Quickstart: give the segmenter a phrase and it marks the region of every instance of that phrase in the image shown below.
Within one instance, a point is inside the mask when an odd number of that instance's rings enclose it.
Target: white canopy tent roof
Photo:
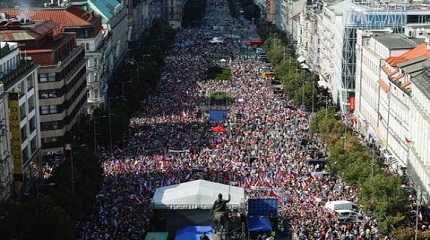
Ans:
[[[159,188],[155,192],[152,202],[154,209],[211,209],[215,200],[220,192],[223,196],[223,199],[227,199],[229,192],[231,195],[231,201],[227,204],[231,208],[238,208],[243,205],[245,198],[245,193],[244,188],[236,187],[218,183],[202,180],[197,180]]]

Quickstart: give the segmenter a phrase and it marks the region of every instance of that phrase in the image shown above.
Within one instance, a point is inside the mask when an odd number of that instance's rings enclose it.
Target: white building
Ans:
[[[11,176],[1,179],[7,179],[7,183],[11,184],[11,178],[17,186],[18,182],[23,183],[35,173],[31,173],[31,162],[36,163],[40,156],[41,140],[39,106],[38,96],[37,71],[38,67],[29,60],[22,59],[19,52],[17,43],[9,43],[1,42],[0,75],[0,81],[4,88],[4,94],[7,94],[7,104],[3,103],[2,107],[0,107],[0,111],[4,112],[7,105],[7,113],[2,115],[8,117],[8,123],[3,119],[7,126],[6,133],[3,132],[2,139],[10,139],[9,143],[3,142],[0,145],[0,155],[10,157],[12,164],[3,164],[7,167],[1,174],[13,172],[13,179]]]
[[[421,183],[421,187],[428,193],[430,192],[430,173],[429,169],[430,163],[430,90],[430,62],[427,60],[423,65],[423,72],[411,79],[411,93],[409,108],[410,109],[409,116],[410,127],[409,132],[410,140],[409,138],[407,155],[408,159],[408,169],[412,169],[415,171],[408,171]]]
[[[100,80],[100,96],[106,99],[110,79],[121,77],[118,75],[121,73],[120,69],[127,55],[128,49],[128,42],[131,37],[129,34],[129,26],[128,9],[121,0],[106,0],[102,1],[94,0],[76,0],[71,3],[72,5],[79,6],[88,11],[93,11],[102,17],[103,45],[100,56],[97,52],[97,57],[100,61],[100,63],[93,66],[101,69],[101,75],[97,76]],[[89,97],[95,100],[101,101],[96,94]]]
[[[385,33],[378,31],[371,32],[367,31],[359,31],[357,45],[357,61],[355,103],[355,109],[354,113],[357,118],[357,126],[361,131],[369,140],[373,141],[387,150],[387,157],[392,161],[390,165],[397,171],[399,171],[407,166],[406,155],[406,147],[404,140],[407,134],[408,126],[407,114],[409,110],[406,95],[389,81],[391,73],[400,73],[402,65],[397,66],[399,56],[416,47],[420,39],[409,39],[405,35]]]
[[[357,63],[355,113],[358,129],[370,140],[375,142],[383,151],[392,170],[401,173],[407,171],[408,175],[414,178],[426,192],[430,192],[430,173],[428,169],[430,162],[430,154],[428,146],[430,145],[430,121],[429,117],[430,109],[429,105],[430,75],[430,51],[427,43],[423,42],[423,39],[411,39],[403,35],[360,31],[357,46],[357,52],[360,56]]]
[[[297,54],[303,56],[314,71],[316,71],[323,82],[331,91],[334,102],[339,103],[342,111],[346,112],[354,97],[356,61],[355,45],[357,40],[357,30],[383,29],[388,27],[400,32],[405,28],[409,34],[408,28],[418,29],[430,23],[430,5],[411,3],[392,3],[382,4],[378,1],[332,0],[314,0],[305,2],[306,7],[301,7],[301,1],[289,1],[287,15],[288,22],[287,32],[292,35],[297,45]]]

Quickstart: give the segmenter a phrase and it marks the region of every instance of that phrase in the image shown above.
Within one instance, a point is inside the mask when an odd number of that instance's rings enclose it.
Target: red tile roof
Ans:
[[[427,47],[427,43],[422,43],[418,45],[417,46],[417,47],[406,52],[401,55],[396,57],[392,56],[386,59],[386,62],[392,66],[396,66],[400,64],[416,58],[418,57],[422,57],[423,56],[429,59],[430,59],[430,51]]]
[[[29,15],[31,19],[36,21],[51,20],[58,24],[63,28],[66,27],[84,27],[91,26],[91,23],[70,12],[65,9],[51,9],[32,9],[26,12],[27,15]],[[2,9],[0,12],[3,12],[12,17],[16,17],[22,13],[21,11],[14,9]]]
[[[37,40],[43,37],[48,34],[52,34],[53,37],[57,36],[60,32],[59,26],[55,23],[51,21],[45,21],[41,22],[37,22],[33,24],[29,25],[15,25],[7,26],[9,25],[4,25],[0,27],[0,41],[20,41]]]

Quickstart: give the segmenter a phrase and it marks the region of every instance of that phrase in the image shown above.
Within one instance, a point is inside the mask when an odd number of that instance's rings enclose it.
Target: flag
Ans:
[[[408,144],[412,144],[413,142],[413,141],[405,137],[405,143]]]

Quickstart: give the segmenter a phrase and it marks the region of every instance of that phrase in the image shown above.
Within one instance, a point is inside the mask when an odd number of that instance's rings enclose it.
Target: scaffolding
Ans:
[[[361,1],[358,5],[356,1],[354,3],[348,4],[350,7],[344,10],[343,17],[343,25],[341,31],[343,31],[343,38],[342,49],[340,58],[342,62],[339,70],[340,74],[338,82],[340,79],[338,99],[342,112],[348,112],[349,99],[354,96],[356,63],[356,52],[357,30],[371,30],[391,28],[393,32],[403,32],[407,22],[407,13],[406,4],[388,3],[378,3],[378,1]]]

